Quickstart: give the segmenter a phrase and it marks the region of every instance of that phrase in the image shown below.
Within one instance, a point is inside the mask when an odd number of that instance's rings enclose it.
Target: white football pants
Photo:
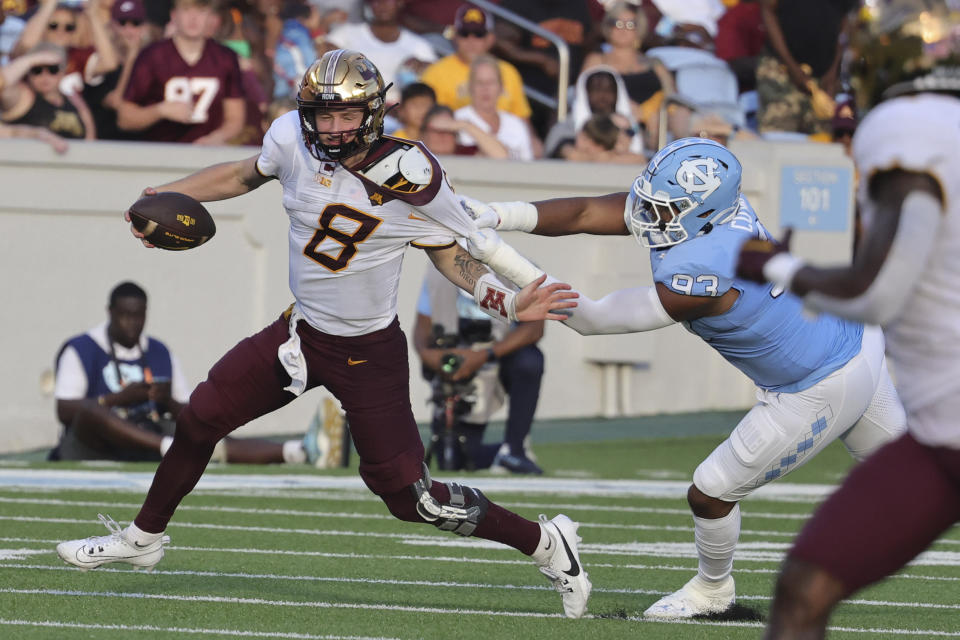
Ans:
[[[880,446],[904,433],[906,429],[905,414],[886,367],[883,333],[878,327],[868,326],[864,329],[861,351],[840,369],[810,388],[795,393],[780,393],[757,389],[758,403],[744,417],[728,437],[696,469],[693,480],[696,487],[706,495],[730,502],[739,501],[758,487],[787,474],[805,463],[831,442],[839,437],[855,459],[862,459]]]

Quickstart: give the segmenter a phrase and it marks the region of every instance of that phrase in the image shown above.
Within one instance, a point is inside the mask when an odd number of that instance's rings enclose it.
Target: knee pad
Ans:
[[[447,503],[442,503],[430,494],[432,482],[427,468],[424,464],[422,478],[413,483],[410,487],[416,501],[416,511],[422,519],[433,524],[440,530],[449,531],[461,536],[470,536],[486,515],[489,504],[488,500],[479,490],[454,483],[444,483],[449,491],[449,499]]]
[[[695,468],[693,476],[693,484],[699,491],[708,496],[714,498],[719,498],[736,487],[731,486],[731,482],[714,461],[709,458]]]

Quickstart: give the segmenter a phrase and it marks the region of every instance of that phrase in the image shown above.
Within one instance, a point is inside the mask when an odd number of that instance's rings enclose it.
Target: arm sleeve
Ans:
[[[809,309],[871,324],[885,325],[898,315],[924,270],[927,261],[918,257],[929,256],[938,235],[937,231],[942,217],[940,203],[930,194],[914,191],[904,199],[896,233],[886,258],[875,279],[861,295],[847,299],[834,298],[815,292],[808,294],[805,298],[805,304]]]
[[[577,300],[578,306],[571,310],[572,316],[562,322],[583,335],[617,334],[649,331],[667,326],[676,322],[666,313],[654,286],[618,290],[597,301],[592,300],[581,293]]]
[[[74,400],[86,398],[88,383],[85,370],[77,352],[72,346],[67,346],[63,351],[57,363],[54,394],[55,398],[59,400]]]

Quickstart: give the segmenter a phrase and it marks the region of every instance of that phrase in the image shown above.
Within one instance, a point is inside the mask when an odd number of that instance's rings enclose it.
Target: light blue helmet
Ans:
[[[740,197],[742,168],[738,160],[726,147],[712,140],[701,138],[683,138],[664,147],[651,159],[642,173],[635,179],[625,207],[625,222],[639,243],[648,248],[671,246],[710,231],[713,227],[736,213]]]

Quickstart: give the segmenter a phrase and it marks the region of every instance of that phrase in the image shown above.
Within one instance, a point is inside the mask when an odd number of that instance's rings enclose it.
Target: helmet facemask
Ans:
[[[367,149],[382,135],[384,123],[386,86],[375,66],[362,53],[346,50],[336,50],[327,53],[311,65],[304,74],[297,99],[299,119],[305,143],[311,154],[318,159],[343,160]],[[364,112],[359,126],[348,130],[321,132],[317,125],[317,111],[342,109],[350,107],[364,107]],[[328,142],[323,142],[321,137],[326,137]]]
[[[688,197],[684,197],[672,199],[663,192],[651,193],[650,183],[642,177],[637,179],[628,199],[630,229],[637,241],[646,248],[661,248],[684,242],[689,236],[688,232],[681,223],[682,218],[696,206],[694,201]]]
[[[297,101],[301,128],[306,146],[312,155],[318,159],[339,160],[350,157],[370,147],[382,134],[383,126],[381,117],[379,130],[375,127],[374,116],[369,107],[365,110],[359,127],[345,130],[321,132],[317,126],[316,119],[317,111],[343,109],[352,106],[357,106],[335,101],[325,101],[305,100],[299,97]],[[327,143],[321,142],[321,136],[333,139]]]

